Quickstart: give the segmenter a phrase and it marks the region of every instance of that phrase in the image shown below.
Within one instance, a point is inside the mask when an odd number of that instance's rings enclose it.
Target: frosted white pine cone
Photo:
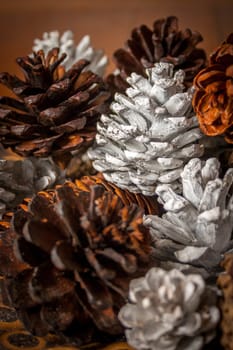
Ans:
[[[144,219],[144,224],[149,228],[154,241],[155,251],[158,258],[167,261],[173,261],[194,266],[203,268],[210,273],[214,273],[214,269],[218,264],[224,252],[228,251],[232,247],[233,217],[233,168],[229,168],[221,180],[219,176],[220,163],[216,158],[212,158],[202,161],[197,158],[193,158],[185,167],[181,174],[182,184],[182,195],[176,194],[169,185],[161,185],[157,187],[156,192],[159,198],[158,199],[163,205],[166,212],[161,218],[156,216],[147,215]]]
[[[168,272],[160,268],[152,268],[145,276],[131,281],[130,286],[129,295],[130,303],[126,304],[121,310],[119,314],[119,319],[126,328],[126,336],[129,344],[139,350],[197,350],[202,349],[203,345],[212,340],[215,334],[215,329],[219,320],[220,316],[219,310],[216,306],[216,291],[206,286],[204,280],[200,275],[196,274],[185,275],[181,272],[175,269]]]
[[[64,181],[64,172],[59,169],[50,159],[30,158],[20,160],[4,159],[3,152],[0,152],[0,217],[5,211],[13,208],[22,201],[24,197],[30,196],[36,192],[50,188]]]
[[[94,160],[93,165],[97,170],[103,172],[105,178],[122,188],[135,192],[140,192],[146,195],[154,195],[157,183],[172,183],[174,187],[179,186],[179,179],[184,165],[190,158],[202,156],[204,151],[203,136],[199,128],[197,119],[192,110],[191,102],[193,91],[182,92],[183,86],[184,72],[180,70],[173,75],[173,65],[166,63],[158,63],[152,68],[147,69],[147,79],[134,73],[127,80],[131,87],[126,90],[126,95],[115,93],[115,101],[111,104],[112,115],[102,115],[99,123],[96,139],[97,144],[89,153],[90,158]]]
[[[108,62],[107,56],[104,54],[103,50],[99,50],[92,47],[90,37],[89,35],[85,35],[77,45],[75,44],[74,39],[74,35],[72,31],[68,30],[61,35],[58,31],[44,32],[42,38],[43,39],[35,39],[34,42],[33,51],[38,51],[42,49],[47,54],[52,48],[57,47],[60,49],[60,53],[66,53],[67,55],[66,59],[63,62],[66,69],[68,69],[76,62],[81,59],[85,59],[91,62],[84,70],[90,70],[98,75],[103,76]]]

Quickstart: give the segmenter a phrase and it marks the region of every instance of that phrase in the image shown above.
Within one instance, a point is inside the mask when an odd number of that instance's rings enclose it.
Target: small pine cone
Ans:
[[[119,49],[114,52],[114,59],[118,70],[116,74],[112,74],[107,77],[108,83],[113,92],[118,91],[123,92],[128,86],[126,79],[133,72],[145,76],[145,68],[151,67],[158,62],[165,62],[173,64],[175,70],[183,69],[185,73],[185,82],[186,86],[191,86],[194,77],[201,69],[205,67],[206,59],[205,51],[196,47],[198,43],[202,41],[202,36],[198,32],[188,29],[180,30],[178,24],[178,17],[171,16],[164,19],[159,19],[154,22],[152,30],[145,25],[142,25],[132,31],[131,38],[127,41],[125,49]]]
[[[40,159],[32,157],[24,159],[7,159],[7,152],[1,152],[0,163],[0,217],[6,210],[13,209],[26,197],[28,197],[37,192],[49,188],[53,187],[57,184],[64,182],[64,173],[50,158]]]
[[[193,99],[193,106],[197,114],[199,121],[201,130],[208,136],[224,135],[226,142],[233,143],[233,33],[228,36],[228,37],[224,43],[211,55],[209,65],[196,76],[194,83],[196,90]]]
[[[177,195],[168,185],[162,185],[157,187],[156,192],[159,196],[158,200],[164,205],[165,214],[160,218],[156,216],[149,216],[145,217],[144,222],[145,226],[150,228],[150,232],[154,241],[154,245],[156,250],[155,256],[164,261],[176,262],[202,268],[209,274],[213,274],[217,272],[216,268],[222,258],[222,254],[230,249],[232,245],[233,219],[233,168],[228,169],[222,180],[219,177],[219,172],[220,162],[215,158],[211,158],[203,162],[199,159],[193,159],[184,167],[184,171],[181,175],[183,188],[182,195]]]
[[[0,141],[5,148],[10,147],[13,151],[22,156],[28,156],[45,157],[51,154],[56,159],[66,154],[70,155],[70,152],[82,148],[86,148],[91,144],[96,132],[96,123],[104,106],[104,102],[109,96],[105,89],[102,79],[95,74],[89,71],[83,73],[83,68],[87,66],[88,62],[84,60],[80,60],[67,71],[60,64],[66,56],[64,53],[59,59],[59,49],[55,48],[49,52],[46,57],[42,51],[35,53],[33,59],[29,56],[17,59],[18,65],[23,69],[24,75],[24,81],[7,73],[0,74],[0,82],[7,86],[17,95],[18,99],[7,97],[0,97]]]
[[[89,157],[94,160],[93,165],[98,171],[103,172],[105,179],[124,189],[146,195],[154,195],[157,183],[172,183],[174,187],[179,186],[179,179],[184,165],[190,158],[202,156],[204,151],[203,136],[198,126],[198,121],[192,110],[191,102],[192,98],[192,90],[182,93],[184,73],[180,70],[173,75],[173,65],[166,63],[158,63],[152,68],[147,69],[147,79],[134,73],[127,80],[132,87],[126,90],[126,95],[116,94],[115,99],[111,106],[112,114],[101,116],[96,137],[97,146],[88,151]]]
[[[135,194],[130,192],[126,190],[122,190],[112,183],[110,183],[103,178],[102,174],[98,174],[97,176],[85,176],[78,180],[75,180],[75,183],[80,190],[86,191],[90,191],[91,186],[97,185],[101,185],[108,191],[118,196],[121,200],[125,206],[129,206],[133,204],[137,205],[144,210],[145,214],[150,214],[152,215],[159,214],[161,210],[156,198],[154,197],[143,196],[142,194]]]
[[[217,284],[222,291],[223,295],[223,299],[221,302],[220,306],[222,314],[221,325],[222,335],[221,342],[224,347],[224,349],[229,350],[233,350],[233,253],[229,254],[226,254],[225,258],[222,264],[225,270],[225,273],[221,274],[218,278]]]
[[[66,69],[70,69],[72,65],[81,59],[85,59],[90,62],[84,70],[90,70],[98,75],[103,76],[108,62],[107,56],[105,56],[103,50],[98,50],[92,47],[90,37],[89,35],[85,35],[78,44],[77,46],[75,45],[73,32],[69,30],[60,35],[59,31],[44,32],[42,38],[43,39],[35,39],[34,42],[33,51],[36,52],[42,50],[47,54],[52,48],[57,47],[59,48],[61,53],[65,53],[68,55],[63,62],[63,64]]]
[[[128,343],[139,350],[149,349],[152,350],[179,350],[183,349],[196,350],[202,349],[204,344],[212,340],[215,334],[215,329],[219,320],[220,313],[216,305],[217,298],[215,290],[206,286],[204,280],[200,275],[196,274],[185,275],[181,272],[175,269],[168,272],[160,268],[153,268],[147,272],[146,276],[131,281],[130,286],[129,297],[131,302],[125,305],[121,310],[119,314],[119,318],[123,325],[127,328],[126,335]]]
[[[121,333],[122,329],[117,317],[117,313],[126,300],[130,280],[136,276],[143,275],[147,269],[151,250],[149,233],[142,223],[142,210],[135,205],[126,207],[116,195],[104,190],[103,186],[93,186],[90,192],[80,190],[72,182],[68,182],[64,185],[59,186],[54,190],[39,193],[33,197],[28,207],[23,206],[14,214],[13,227],[18,237],[15,243],[16,257],[31,266],[18,274],[14,279],[8,279],[7,286],[10,298],[26,328],[37,335],[44,335],[50,332],[64,335],[79,343],[88,342],[99,337],[103,340],[106,335],[113,336]]]

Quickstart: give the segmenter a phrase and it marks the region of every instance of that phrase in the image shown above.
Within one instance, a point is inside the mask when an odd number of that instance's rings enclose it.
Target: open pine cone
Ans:
[[[210,58],[210,61],[207,67],[200,72],[195,78],[194,83],[196,90],[193,99],[193,106],[199,120],[201,130],[208,136],[225,135],[225,140],[229,143],[233,143],[233,33],[228,36],[225,42],[213,52]]]
[[[126,336],[129,343],[138,350],[199,350],[203,349],[204,344],[209,342],[215,336],[215,329],[220,317],[220,313],[216,306],[217,296],[215,290],[206,286],[203,278],[199,275],[191,274],[186,276],[181,272],[175,269],[168,272],[160,268],[151,268],[145,276],[131,281],[130,285],[129,296],[130,302],[123,307],[119,314],[119,319],[126,328]]]
[[[92,47],[90,37],[89,35],[85,35],[78,44],[76,47],[74,40],[74,35],[72,31],[68,30],[61,35],[58,31],[44,32],[42,39],[35,39],[34,42],[33,51],[38,52],[36,51],[43,50],[47,54],[52,48],[57,47],[59,48],[61,53],[66,53],[67,55],[63,63],[66,69],[70,69],[72,65],[81,59],[85,59],[90,62],[84,70],[90,70],[98,75],[103,76],[106,67],[108,62],[107,58],[104,54],[103,50],[98,50]]]
[[[156,192],[159,196],[158,200],[163,204],[166,212],[161,218],[156,216],[149,216],[145,217],[144,224],[150,228],[150,232],[153,238],[156,251],[155,255],[160,259],[165,261],[164,266],[169,262],[177,262],[183,264],[187,264],[199,268],[204,269],[210,274],[216,273],[216,268],[222,258],[224,252],[228,251],[232,246],[233,242],[233,196],[232,192],[233,186],[233,168],[228,169],[222,180],[219,177],[219,170],[220,166],[219,161],[215,158],[211,158],[203,162],[199,159],[193,159],[184,167],[184,171],[181,175],[183,188],[182,195],[178,195],[167,185],[162,185],[157,187]]]
[[[89,71],[83,72],[84,67],[86,67],[89,61],[81,60],[74,65],[67,71],[60,65],[66,55],[64,54],[59,58],[59,49],[54,48],[45,56],[42,50],[34,54],[34,57],[25,57],[16,59],[18,64],[22,69],[24,74],[24,81],[7,73],[0,74],[0,82],[7,86],[15,93],[18,98],[4,97],[0,97],[0,141],[4,147],[10,147],[17,153],[23,156],[28,156],[45,157],[51,154],[56,159],[68,154],[73,150],[82,148],[86,148],[91,144],[96,132],[96,123],[101,111],[104,109],[104,102],[109,96],[104,87],[104,83],[100,77]]]
[[[126,90],[126,95],[115,93],[115,100],[111,105],[112,114],[101,116],[96,137],[96,145],[88,151],[89,157],[94,160],[93,165],[98,171],[103,172],[104,177],[109,181],[124,189],[150,196],[155,194],[155,189],[158,183],[172,184],[173,188],[179,188],[180,176],[184,165],[190,158],[202,156],[204,152],[203,135],[198,126],[198,121],[192,110],[192,91],[182,92],[184,72],[180,70],[173,75],[173,65],[168,63],[157,63],[154,67],[146,70],[147,79],[134,73],[127,79],[131,87]]]
[[[223,295],[223,298],[220,305],[222,314],[221,327],[222,333],[222,337],[221,342],[225,349],[229,350],[233,350],[233,253],[229,254],[226,254],[225,258],[222,264],[226,272],[222,274],[218,277],[218,285],[222,291]]]
[[[106,334],[113,336],[123,332],[117,317],[118,310],[125,302],[127,296],[129,283],[133,277],[144,274],[149,262],[151,249],[149,233],[142,223],[142,210],[135,205],[125,207],[119,197],[107,191],[101,186],[92,186],[90,192],[82,191],[70,181],[64,185],[58,186],[56,190],[41,192],[34,196],[28,206],[23,206],[14,214],[13,227],[18,237],[15,243],[16,256],[30,266],[7,283],[10,298],[26,328],[37,335],[44,335],[50,332],[61,334],[71,338],[78,343],[87,342],[98,336],[103,340]]]
[[[185,84],[190,86],[194,77],[201,69],[205,67],[206,57],[205,51],[196,47],[198,43],[203,40],[201,35],[197,32],[189,29],[179,30],[178,18],[174,16],[170,17],[159,19],[154,22],[152,30],[145,25],[139,27],[134,29],[131,34],[131,38],[126,43],[126,48],[116,50],[114,54],[114,59],[119,72],[112,74],[107,77],[108,84],[113,91],[119,91],[123,92],[128,86],[126,79],[133,72],[145,76],[145,68],[151,67],[158,62],[173,63],[175,71],[181,69],[185,71]]]

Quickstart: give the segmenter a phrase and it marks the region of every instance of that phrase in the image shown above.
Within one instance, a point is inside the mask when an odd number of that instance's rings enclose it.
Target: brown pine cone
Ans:
[[[68,182],[64,185],[59,186],[54,190],[39,193],[33,197],[28,207],[22,206],[13,216],[13,227],[18,237],[15,243],[15,251],[18,258],[31,266],[17,274],[14,279],[8,279],[7,286],[12,305],[16,308],[19,317],[30,332],[40,336],[51,332],[64,335],[79,343],[86,343],[99,337],[102,342],[107,334],[111,336],[121,334],[122,329],[117,317],[119,309],[126,301],[129,284],[131,279],[144,273],[148,268],[151,250],[149,233],[142,224],[142,209],[134,205],[124,206],[119,197],[107,191],[101,186],[92,186],[90,192],[79,190],[75,184]]]
[[[90,71],[84,72],[83,69],[90,63],[85,60],[81,60],[76,63],[67,71],[60,65],[66,56],[65,53],[59,57],[59,49],[55,48],[45,56],[43,51],[39,51],[32,57],[17,58],[17,62],[24,74],[24,81],[7,73],[0,73],[0,82],[10,88],[17,97],[17,99],[9,97],[0,97],[0,141],[5,148],[9,147],[22,156],[30,156],[43,157],[51,155],[56,159],[65,159],[65,155],[69,155],[72,150],[88,147],[95,136],[97,119],[105,107],[105,102],[109,96],[100,77]]]
[[[220,306],[222,314],[221,326],[222,334],[221,342],[224,348],[228,350],[233,350],[233,253],[229,254],[226,254],[225,258],[222,264],[224,268],[226,273],[221,274],[218,278],[218,285],[222,291],[223,295],[223,299],[221,302]]]
[[[208,67],[199,72],[194,81],[194,83],[196,90],[193,99],[193,106],[199,120],[201,130],[208,136],[224,135],[225,139],[228,143],[233,143],[233,33],[231,33],[223,44],[214,51],[210,58],[210,61]]]
[[[91,186],[97,185],[101,185],[108,191],[112,193],[117,195],[122,201],[125,206],[130,206],[128,205],[136,204],[144,210],[145,214],[158,215],[162,210],[162,206],[159,205],[155,196],[145,196],[139,193],[133,193],[127,190],[124,190],[118,187],[113,183],[106,181],[101,173],[100,173],[95,176],[84,176],[80,179],[75,179],[75,183],[80,190],[86,191],[90,192]]]
[[[140,75],[145,76],[145,69],[151,67],[158,62],[164,62],[171,63],[175,66],[175,70],[181,69],[185,71],[185,84],[190,87],[194,77],[201,69],[205,67],[206,59],[205,51],[196,47],[197,44],[203,40],[201,34],[190,29],[180,30],[178,23],[178,18],[174,16],[170,16],[166,18],[159,19],[154,22],[152,30],[145,25],[139,27],[134,29],[131,34],[131,38],[127,41],[124,49],[119,49],[114,52],[114,60],[119,71],[117,74],[110,74],[107,79],[109,86],[113,92],[119,91],[122,92],[129,86],[125,79],[134,71]]]

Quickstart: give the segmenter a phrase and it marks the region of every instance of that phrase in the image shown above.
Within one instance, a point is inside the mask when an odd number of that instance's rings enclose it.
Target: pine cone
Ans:
[[[43,159],[39,159],[32,157],[26,159],[16,160],[7,159],[7,152],[2,152],[0,160],[0,217],[6,210],[13,209],[20,203],[22,202],[23,198],[30,196],[38,191],[44,190],[64,181],[64,174],[54,163],[51,159],[47,158]]]
[[[191,103],[192,97],[192,90],[182,93],[183,71],[178,71],[173,76],[173,64],[159,63],[147,70],[147,79],[134,73],[127,80],[132,87],[126,90],[126,95],[115,94],[115,102],[111,104],[112,113],[108,116],[102,114],[98,127],[98,133],[96,137],[97,146],[88,152],[90,158],[94,160],[93,165],[98,171],[103,172],[105,179],[124,189],[134,192],[140,192],[146,195],[154,195],[157,183],[172,183],[174,187],[179,186],[179,179],[184,165],[190,158],[202,156],[204,149],[202,142],[203,135],[198,126],[198,122],[192,111]]]
[[[233,243],[232,237],[233,227],[233,196],[232,192],[233,186],[233,168],[229,169],[221,180],[219,177],[219,161],[215,158],[211,158],[204,162],[199,159],[193,159],[184,167],[184,171],[181,175],[183,188],[182,195],[177,195],[168,185],[162,185],[157,187],[156,192],[164,206],[166,213],[160,218],[156,216],[147,216],[144,221],[145,226],[149,227],[155,244],[157,258],[167,261],[173,261],[198,267],[204,268],[210,274],[216,273],[215,268],[221,259],[224,252],[230,249]]]
[[[222,313],[221,327],[222,333],[222,337],[221,342],[225,349],[229,350],[233,350],[233,326],[232,328],[233,322],[233,254],[227,254],[222,264],[226,271],[226,273],[222,274],[218,277],[218,285],[223,293],[223,299],[220,305]]]
[[[35,54],[33,58],[30,57],[18,58],[17,62],[24,72],[24,81],[7,73],[0,74],[0,82],[7,86],[17,95],[18,99],[7,97],[0,97],[0,140],[4,147],[10,147],[17,153],[23,156],[28,156],[45,157],[52,154],[56,158],[68,154],[73,150],[87,147],[91,144],[96,132],[96,122],[104,106],[104,102],[110,95],[105,91],[102,79],[92,72],[83,72],[83,68],[89,63],[85,60],[81,60],[74,65],[66,72],[60,64],[65,57],[65,53],[59,58],[59,49],[54,49],[45,56],[42,50]]]
[[[137,205],[144,210],[145,214],[159,214],[161,210],[156,198],[151,196],[147,197],[140,194],[135,194],[130,192],[126,190],[122,190],[115,185],[104,180],[104,179],[101,173],[96,176],[85,176],[80,179],[75,181],[76,186],[81,190],[90,192],[91,187],[95,185],[100,185],[104,187],[108,191],[118,196],[121,200],[125,206],[129,206],[133,204]]]
[[[196,47],[197,44],[203,40],[200,33],[187,29],[180,31],[178,24],[178,17],[171,16],[164,19],[159,19],[154,22],[152,30],[145,25],[139,27],[134,29],[131,34],[131,38],[127,41],[125,49],[117,49],[114,54],[114,59],[119,72],[108,76],[107,80],[113,92],[118,91],[123,92],[128,86],[126,77],[134,72],[145,76],[145,68],[151,67],[158,62],[173,63],[175,71],[181,69],[185,71],[185,82],[186,86],[191,86],[194,77],[201,69],[205,67],[206,59],[205,51]]]
[[[28,207],[23,206],[14,214],[13,226],[18,236],[15,250],[18,257],[30,266],[8,282],[8,290],[13,306],[17,309],[19,317],[30,331],[38,335],[44,335],[51,331],[71,338],[78,343],[87,342],[99,335],[102,341],[106,334],[115,335],[123,332],[116,315],[119,309],[125,302],[128,291],[129,281],[136,276],[144,274],[149,262],[151,249],[149,234],[142,224],[142,210],[135,205],[126,207],[118,197],[104,190],[103,186],[93,186],[90,192],[81,191],[73,184],[69,182],[55,190],[39,193],[33,197]]]
[[[127,328],[126,335],[128,342],[137,349],[165,350],[186,349],[199,350],[214,337],[216,326],[219,320],[219,311],[216,306],[216,292],[206,286],[204,281],[200,275],[191,274],[186,276],[182,273],[175,269],[168,272],[159,268],[153,268],[143,277],[131,281],[129,295],[131,303],[126,304],[121,310],[119,314],[119,318],[123,325]]]
[[[196,89],[193,99],[193,105],[198,117],[201,129],[205,134],[210,136],[223,135],[228,143],[233,143],[233,33],[228,36],[228,37],[224,43],[211,55],[209,65],[198,74],[195,79],[194,82]]]
[[[70,69],[72,65],[81,59],[85,59],[90,62],[84,70],[90,70],[98,75],[103,76],[108,62],[107,56],[105,56],[103,50],[98,50],[92,47],[90,37],[89,35],[85,35],[78,44],[77,46],[75,45],[73,32],[67,29],[61,36],[58,31],[44,32],[42,38],[43,39],[35,39],[34,42],[33,51],[36,52],[42,49],[46,54],[55,47],[59,48],[61,53],[66,53],[67,55],[63,63],[66,69]]]

